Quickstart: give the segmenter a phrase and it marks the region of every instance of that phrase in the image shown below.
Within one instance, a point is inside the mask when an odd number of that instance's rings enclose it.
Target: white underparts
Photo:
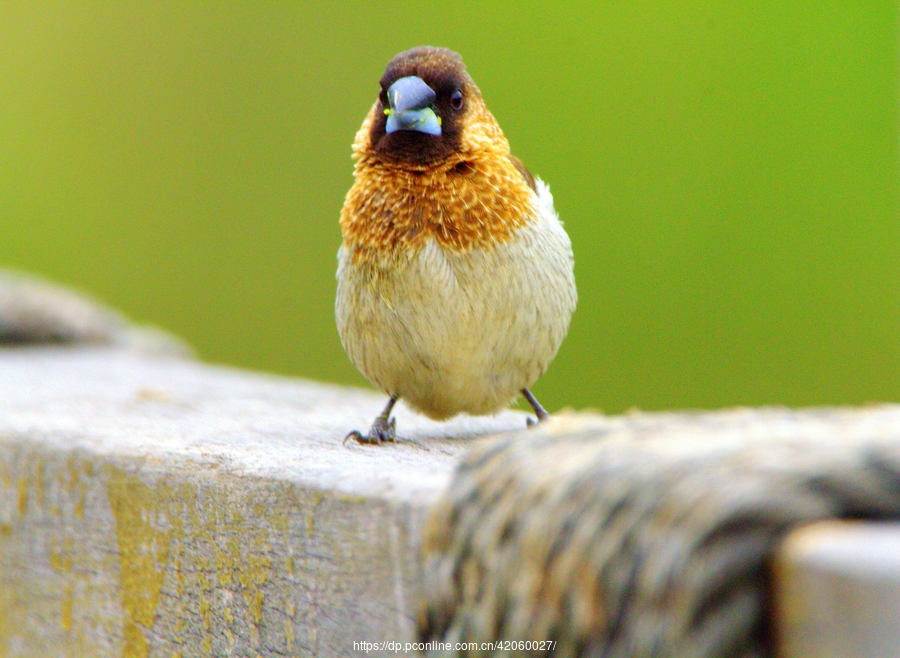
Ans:
[[[403,264],[373,274],[371,267],[353,263],[352,255],[343,246],[339,252],[336,316],[342,342],[352,361],[373,384],[389,395],[400,395],[410,406],[437,420],[461,413],[482,414],[497,412],[507,406],[522,388],[530,387],[545,371],[565,336],[577,301],[571,244],[555,212],[549,187],[538,179],[532,220],[501,244],[459,252],[444,249],[431,239]]]

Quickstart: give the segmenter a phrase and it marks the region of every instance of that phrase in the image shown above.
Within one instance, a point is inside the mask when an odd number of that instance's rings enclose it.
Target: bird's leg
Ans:
[[[532,426],[549,418],[550,416],[546,410],[541,405],[532,393],[526,388],[522,388],[521,393],[532,407],[537,417],[537,421],[536,422],[530,418],[527,419],[527,425]]]
[[[395,430],[396,420],[390,417],[391,412],[399,397],[400,396],[391,396],[386,406],[382,412],[375,420],[368,434],[364,435],[360,432],[356,430],[351,431],[344,439],[344,443],[351,438],[362,444],[373,444],[380,445],[384,442],[388,441],[393,442],[397,439]]]

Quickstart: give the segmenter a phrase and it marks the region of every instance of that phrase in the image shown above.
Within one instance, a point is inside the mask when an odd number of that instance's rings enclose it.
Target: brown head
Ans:
[[[508,143],[457,53],[443,48],[420,47],[398,54],[389,62],[380,83],[379,96],[354,139],[355,183],[348,193],[340,218],[345,247],[352,250],[355,260],[381,261],[384,257],[395,258],[425,244],[432,237],[441,247],[458,251],[502,242],[534,215],[535,180],[510,152]]]
[[[498,124],[485,105],[479,90],[467,72],[461,56],[451,50],[425,46],[399,53],[388,63],[380,82],[380,93],[354,143],[354,153],[360,157],[369,157],[387,164],[419,169],[464,160],[486,150],[509,154],[509,147]]]

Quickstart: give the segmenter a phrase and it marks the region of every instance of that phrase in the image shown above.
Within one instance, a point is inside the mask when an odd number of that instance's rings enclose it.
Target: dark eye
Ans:
[[[463,105],[463,96],[462,91],[458,89],[454,91],[450,98],[450,103],[451,107],[455,110],[460,110]]]

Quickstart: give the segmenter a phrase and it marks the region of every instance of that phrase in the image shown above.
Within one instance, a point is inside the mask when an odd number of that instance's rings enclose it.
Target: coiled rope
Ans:
[[[576,415],[554,419],[547,427],[490,440],[468,453],[442,500],[434,508],[425,534],[426,601],[419,620],[419,640],[426,642],[556,641],[551,651],[432,651],[430,655],[552,655],[558,657],[753,657],[773,655],[768,566],[782,536],[795,526],[827,518],[900,518],[900,406],[859,410],[741,410],[709,414],[651,414],[615,420]]]

